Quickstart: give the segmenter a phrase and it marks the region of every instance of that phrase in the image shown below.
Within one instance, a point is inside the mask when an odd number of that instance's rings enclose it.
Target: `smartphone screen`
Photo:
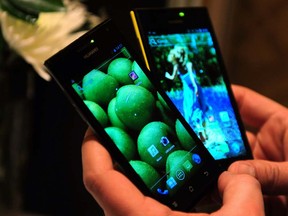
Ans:
[[[159,88],[159,80],[147,75],[149,73],[141,64],[136,56],[129,47],[110,20],[94,29],[46,61],[45,65],[61,87],[68,96],[83,118],[100,138],[102,143],[120,165],[124,172],[142,191],[174,209],[187,210],[199,200],[204,194],[216,181],[220,172],[219,166],[211,156],[200,140],[175,106],[169,95],[170,93]]]
[[[228,79],[226,75],[224,67],[207,11],[203,8],[174,8],[170,9],[139,9],[131,13],[135,29],[143,49],[146,62],[152,73],[156,73],[161,81],[161,88],[163,89],[204,144],[213,157],[215,159],[220,161],[227,166],[234,160],[251,158],[251,152],[245,134],[233,97]]]

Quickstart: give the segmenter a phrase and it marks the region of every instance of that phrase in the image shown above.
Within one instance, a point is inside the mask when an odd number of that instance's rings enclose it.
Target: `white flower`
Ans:
[[[16,18],[4,11],[0,11],[1,25],[3,35],[9,46],[22,56],[28,63],[32,65],[37,73],[46,80],[50,80],[51,78],[49,74],[44,70],[43,65],[44,61],[54,54],[85,33],[85,31],[77,31],[85,22],[90,21],[90,22],[91,26],[96,25],[101,22],[101,18],[89,14],[84,6],[78,2],[72,1],[65,1],[67,10],[62,12],[40,13],[35,25]],[[92,19],[94,23],[91,23]]]

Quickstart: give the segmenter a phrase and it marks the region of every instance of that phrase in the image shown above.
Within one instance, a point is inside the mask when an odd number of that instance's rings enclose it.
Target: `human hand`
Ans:
[[[287,214],[288,176],[288,109],[285,107],[253,91],[243,87],[237,86],[233,86],[233,90],[240,112],[245,125],[252,129],[252,132],[247,132],[247,134],[255,160],[243,161],[236,162],[230,166],[229,171],[236,173],[246,173],[256,177],[260,182],[264,194],[269,195],[265,199],[265,204],[267,212],[267,215],[276,215],[280,216],[282,211],[284,216]]]
[[[183,216],[187,215],[194,216],[206,216],[210,214],[198,213],[185,213],[172,210],[166,206],[151,198],[143,195],[128,178],[118,171],[114,169],[112,160],[109,153],[95,138],[91,130],[88,129],[85,136],[82,147],[83,173],[83,177],[84,183],[87,189],[94,198],[103,209],[106,216],[156,216]],[[213,213],[214,216],[221,215],[227,215],[231,216],[242,215],[264,215],[262,195],[258,181],[253,177],[246,174],[233,174],[229,172],[223,172],[220,176],[218,182],[219,193],[223,199],[223,206],[217,211]]]

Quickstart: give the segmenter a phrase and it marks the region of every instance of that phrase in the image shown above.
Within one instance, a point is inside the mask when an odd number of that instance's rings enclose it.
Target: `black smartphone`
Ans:
[[[174,209],[188,211],[214,184],[222,170],[175,106],[169,98],[166,92],[160,88],[159,80],[150,73],[141,61],[141,55],[137,55],[131,48],[113,21],[108,20],[93,29],[44,62],[44,64],[48,71],[66,94],[81,116],[94,131],[100,140],[120,166],[124,174],[145,194],[152,197]]]
[[[161,82],[161,87],[181,113],[207,148],[215,160],[219,161],[226,169],[233,161],[243,159],[251,159],[252,155],[246,135],[235,101],[223,62],[210,19],[209,15],[205,7],[193,7],[191,8],[161,8],[147,9],[143,8],[136,9],[130,12],[136,35],[139,40],[145,62],[150,71],[158,76]]]

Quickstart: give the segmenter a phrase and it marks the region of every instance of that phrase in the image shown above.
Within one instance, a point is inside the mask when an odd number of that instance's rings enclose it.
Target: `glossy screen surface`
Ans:
[[[73,88],[105,130],[136,172],[152,192],[161,196],[173,196],[185,184],[195,187],[199,184],[203,184],[203,178],[208,178],[210,171],[205,164],[205,158],[209,153],[203,155],[203,151],[199,150],[199,140],[197,145],[195,140],[187,131],[181,122],[175,115],[171,115],[171,110],[163,98],[155,88],[140,67],[127,50],[122,44],[119,44],[111,50],[111,56],[86,74],[80,79],[70,81]],[[171,89],[167,93],[171,94]],[[197,178],[193,179],[198,174]]]
[[[246,155],[246,150],[233,108],[230,101],[226,85],[223,78],[217,56],[213,40],[208,28],[199,28],[197,29],[187,30],[183,33],[163,34],[156,31],[151,31],[147,33],[149,46],[154,66],[152,72],[157,72],[161,80],[162,87],[186,120],[190,125],[212,155],[216,160],[237,157]]]

